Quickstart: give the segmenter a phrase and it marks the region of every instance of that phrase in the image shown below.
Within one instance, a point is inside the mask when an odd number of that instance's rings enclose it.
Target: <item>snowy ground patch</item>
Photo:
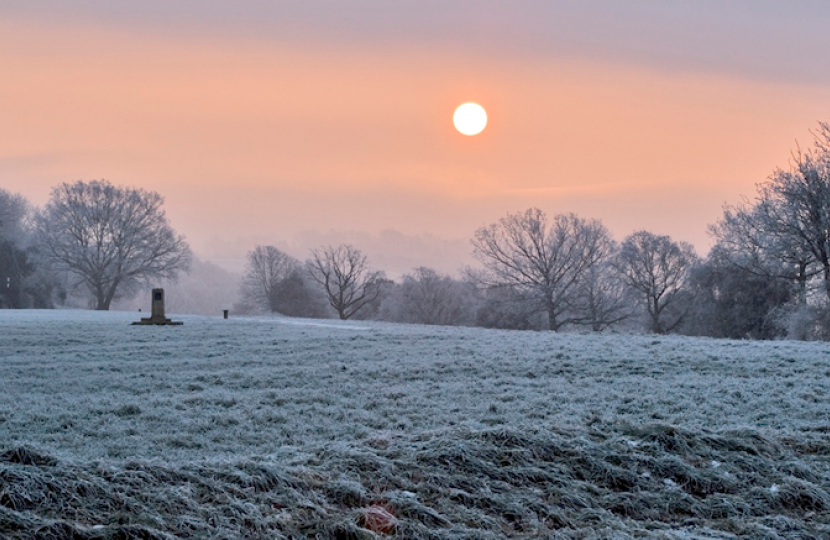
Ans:
[[[370,538],[387,534],[368,527],[367,514],[390,512],[399,536],[418,538],[554,537],[559,538],[802,538],[830,536],[830,393],[830,349],[824,343],[746,342],[675,337],[557,334],[289,319],[228,319],[178,315],[182,327],[131,327],[141,314],[76,311],[1,311],[0,316],[0,532],[22,539],[35,530],[52,531],[53,538],[112,538],[129,528],[151,537],[294,537]]]

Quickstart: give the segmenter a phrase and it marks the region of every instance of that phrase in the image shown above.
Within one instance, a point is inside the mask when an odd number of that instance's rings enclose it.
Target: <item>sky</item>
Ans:
[[[96,178],[161,193],[171,225],[187,238],[196,255],[235,271],[243,267],[245,253],[257,244],[273,244],[303,259],[316,243],[348,241],[365,250],[376,266],[393,274],[424,264],[449,273],[472,261],[469,241],[476,229],[527,208],[601,219],[618,240],[641,228],[693,243],[703,256],[712,243],[706,228],[722,214],[723,205],[739,203],[778,167],[787,167],[795,145],[808,146],[818,121],[830,121],[829,4],[823,1],[719,0],[389,1],[144,0],[0,1],[0,187],[23,195],[36,205],[45,204],[53,185]],[[487,129],[472,138],[458,133],[451,124],[454,108],[472,100],[488,110]]]

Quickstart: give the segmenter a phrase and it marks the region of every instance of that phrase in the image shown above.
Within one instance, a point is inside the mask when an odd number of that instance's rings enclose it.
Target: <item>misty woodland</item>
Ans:
[[[666,333],[745,339],[830,339],[830,125],[820,122],[811,148],[794,152],[789,168],[775,170],[743,204],[725,207],[722,218],[708,229],[715,243],[706,258],[698,255],[690,244],[650,231],[636,231],[617,243],[600,220],[565,213],[551,216],[536,208],[508,215],[476,231],[470,245],[479,267],[461,269],[458,276],[443,275],[428,267],[414,268],[397,282],[389,279],[354,245],[319,246],[303,262],[271,245],[259,245],[248,253],[246,270],[236,288],[234,313],[272,313],[295,317],[370,320],[437,325],[474,326],[504,329],[575,330]],[[227,272],[194,258],[186,242],[168,223],[159,194],[100,180],[58,184],[44,208],[33,208],[24,198],[0,189],[0,306],[7,308],[48,308],[83,305],[102,311],[155,285],[187,283],[192,296],[212,296],[227,285]]]

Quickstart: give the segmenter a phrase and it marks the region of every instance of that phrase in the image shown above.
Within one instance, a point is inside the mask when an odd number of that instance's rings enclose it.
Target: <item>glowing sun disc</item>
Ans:
[[[463,134],[470,136],[478,134],[485,128],[487,121],[487,115],[485,110],[480,105],[470,102],[461,105],[456,109],[453,118],[453,122],[457,130]]]

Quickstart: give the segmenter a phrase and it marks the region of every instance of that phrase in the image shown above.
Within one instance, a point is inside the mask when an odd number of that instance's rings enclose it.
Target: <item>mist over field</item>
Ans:
[[[822,538],[830,534],[830,444],[827,439],[830,353],[822,343],[733,341],[673,336],[583,335],[265,317],[234,318],[179,316],[182,327],[131,327],[138,314],[65,310],[5,311],[0,311],[0,524],[5,538],[383,538],[661,538],[665,539]]]

